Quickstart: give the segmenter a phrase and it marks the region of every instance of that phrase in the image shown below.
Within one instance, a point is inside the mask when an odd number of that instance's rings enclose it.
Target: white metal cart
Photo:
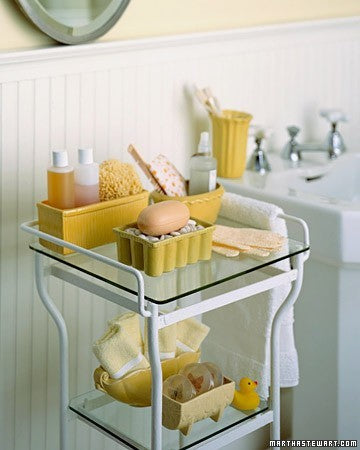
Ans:
[[[213,253],[212,260],[199,262],[155,278],[146,276],[138,270],[120,263],[116,259],[116,245],[111,244],[91,250],[82,248],[39,231],[35,221],[22,224],[21,229],[43,239],[75,251],[72,255],[63,256],[48,249],[37,243],[31,244],[30,248],[35,251],[35,272],[37,289],[41,300],[57,326],[60,346],[60,449],[68,449],[68,423],[74,413],[83,421],[117,441],[126,448],[160,450],[199,448],[217,449],[267,424],[272,423],[271,439],[280,440],[280,386],[279,341],[280,326],[284,314],[295,302],[302,286],[303,264],[309,253],[309,234],[307,225],[303,220],[283,214],[282,218],[300,225],[304,237],[301,243],[290,239],[282,252],[260,261],[248,257],[228,258]],[[169,325],[230,304],[286,283],[292,283],[290,293],[276,313],[273,321],[271,339],[271,390],[269,402],[262,402],[257,410],[247,414],[230,407],[226,408],[222,419],[216,423],[208,419],[196,423],[189,436],[183,437],[179,431],[171,431],[162,427],[162,376],[158,343],[158,330]],[[148,335],[149,353],[152,375],[152,408],[135,408],[116,401],[104,393],[95,390],[69,400],[69,343],[65,321],[49,295],[46,280],[47,276],[53,276],[137,313],[149,319]],[[290,258],[291,269],[285,272],[273,267],[273,263]],[[162,314],[158,307],[167,305],[168,312]],[[213,286],[217,286],[217,294],[212,294]],[[248,279],[250,272],[252,279],[250,285]],[[177,305],[176,309],[170,305]]]

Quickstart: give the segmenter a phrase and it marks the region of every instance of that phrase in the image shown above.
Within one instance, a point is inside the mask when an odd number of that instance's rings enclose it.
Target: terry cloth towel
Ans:
[[[158,333],[160,359],[163,360],[167,359],[174,358],[176,353],[176,345],[177,323],[165,327],[159,330]],[[148,350],[148,336],[147,332],[148,326],[148,321],[149,320],[145,319],[144,336],[144,352],[147,357],[149,357]]]
[[[119,379],[127,374],[136,370],[149,368],[149,363],[133,341],[123,328],[112,324],[103,336],[93,344],[93,351],[102,366],[109,374],[112,379]]]
[[[128,334],[135,345],[139,350],[140,353],[143,353],[143,342],[141,333],[140,322],[140,318],[138,314],[134,313],[126,313],[119,315],[112,319],[107,322],[110,327],[113,325],[117,325],[123,328],[127,334]]]
[[[258,381],[257,391],[261,397],[267,398],[270,381],[270,342],[272,321],[275,313],[290,291],[290,284],[278,287],[216,311],[209,312],[204,317],[204,322],[214,330],[203,345],[203,358],[217,363],[227,375],[236,380],[242,377],[247,376]],[[226,225],[235,226],[239,225],[269,230],[287,237],[286,222],[276,216],[284,211],[275,205],[240,196],[236,194],[226,193],[223,197],[219,220]],[[295,346],[293,329],[294,315],[292,307],[284,318],[281,328],[280,341],[280,361],[281,387],[292,387],[297,385],[299,380],[298,358]],[[274,265],[283,270],[290,270],[289,260],[284,260]],[[256,272],[247,276],[250,283],[256,281]]]
[[[177,334],[176,338],[177,354],[178,355],[185,352],[195,352],[197,351],[209,332],[210,328],[206,325],[202,323],[194,318],[190,318],[177,323]]]

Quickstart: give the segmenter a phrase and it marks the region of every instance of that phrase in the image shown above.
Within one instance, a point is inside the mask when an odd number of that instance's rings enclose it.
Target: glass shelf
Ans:
[[[243,255],[233,258],[228,258],[213,252],[210,260],[197,262],[164,274],[159,277],[150,277],[143,273],[145,288],[145,299],[151,302],[161,304],[174,301],[225,282],[261,269],[300,253],[307,251],[309,247],[304,244],[294,240],[288,239],[282,250],[273,254],[267,258],[255,258]],[[127,292],[136,295],[136,281],[133,275],[81,254],[76,253],[65,256],[50,250],[37,243],[32,243],[29,248],[43,254],[67,267],[71,268],[96,278],[101,281]],[[116,244],[114,243],[92,249],[92,251],[116,260],[117,256]]]
[[[125,443],[131,448],[143,450],[151,448],[151,407],[141,408],[133,407],[114,400],[106,394],[94,390],[73,399],[70,403],[69,407],[90,425],[94,425],[119,441]],[[162,434],[163,449],[171,450],[183,450],[191,448],[200,443],[234,427],[268,410],[267,402],[262,402],[257,410],[248,413],[240,411],[230,406],[226,408],[222,417],[218,423],[209,418],[195,423],[188,436],[184,436],[177,430],[172,431],[162,427]]]

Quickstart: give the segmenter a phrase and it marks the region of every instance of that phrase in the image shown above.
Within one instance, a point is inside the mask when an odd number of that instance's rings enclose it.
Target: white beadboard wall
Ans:
[[[111,156],[127,160],[126,147],[133,142],[148,160],[160,152],[166,154],[186,175],[188,159],[196,147],[199,132],[208,127],[207,118],[188,92],[194,82],[201,86],[210,85],[218,95],[224,107],[241,109],[253,113],[254,122],[273,127],[275,132],[270,145],[278,150],[286,140],[285,126],[294,123],[303,127],[302,139],[322,139],[328,128],[316,114],[320,107],[342,107],[350,116],[350,123],[341,127],[349,148],[357,152],[360,139],[360,17],[193,35],[39,50],[0,55],[1,234],[0,373],[0,433],[2,450],[58,450],[58,353],[56,328],[49,320],[35,292],[33,277],[33,254],[28,250],[29,238],[19,231],[19,224],[36,216],[35,202],[46,197],[46,169],[51,149],[67,148],[74,162],[77,146],[92,146],[98,162]],[[71,396],[92,389],[92,371],[96,364],[91,354],[91,342],[103,332],[106,319],[117,313],[118,308],[52,279],[50,290],[67,321],[71,345]],[[118,447],[98,433],[74,421],[71,425],[72,450],[107,450]]]

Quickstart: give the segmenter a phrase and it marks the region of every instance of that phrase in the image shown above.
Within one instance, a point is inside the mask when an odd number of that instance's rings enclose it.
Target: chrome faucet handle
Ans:
[[[292,125],[293,126],[288,126],[287,129],[289,135],[291,139],[294,139],[300,131],[300,128],[296,126]]]
[[[273,129],[269,127],[265,127],[260,125],[254,124],[249,126],[249,128],[248,135],[254,137],[255,139],[259,138],[263,140],[269,139],[273,132]]]
[[[256,146],[252,155],[251,156],[247,165],[247,169],[253,171],[257,172],[263,175],[267,172],[271,171],[271,167],[267,159],[265,152],[261,147],[262,141],[269,138],[272,133],[272,129],[263,127],[256,125],[252,125],[250,131],[250,135],[254,136],[255,140]]]
[[[299,144],[296,139],[297,136],[300,131],[299,127],[293,125],[286,127],[290,138],[284,147],[282,153],[282,158],[293,162],[294,163],[298,163],[302,158],[302,152],[327,152],[330,159],[334,159],[343,153],[346,149],[343,139],[337,128],[338,122],[346,122],[348,119],[343,111],[334,109],[325,109],[320,111],[320,116],[324,117],[331,125],[331,129],[327,135],[325,144]]]
[[[343,138],[339,131],[337,129],[338,122],[347,122],[348,118],[345,113],[341,110],[333,109],[324,109],[319,111],[321,117],[324,117],[331,125],[331,130],[328,132],[325,143],[325,146],[328,152],[330,160],[336,158],[346,151],[346,147],[344,143]]]
[[[348,122],[348,118],[347,116],[342,110],[338,109],[321,109],[319,112],[320,116],[326,119],[331,123],[333,124],[337,124],[339,122]]]
[[[294,125],[290,126],[288,126],[287,129],[290,139],[283,148],[282,155],[281,155],[283,159],[289,160],[293,162],[297,162],[302,159],[301,158],[301,154],[298,150],[298,144],[295,138],[298,134],[300,132],[300,128]]]

